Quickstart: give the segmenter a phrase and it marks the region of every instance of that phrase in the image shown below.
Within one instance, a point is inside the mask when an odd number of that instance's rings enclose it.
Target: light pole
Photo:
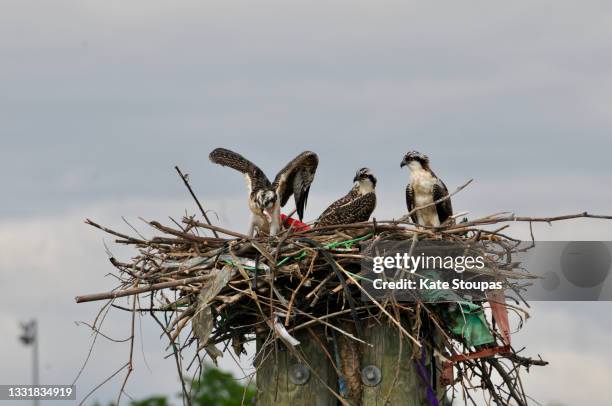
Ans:
[[[33,355],[32,356],[32,375],[33,373],[32,379],[34,387],[39,386],[39,356],[38,331],[37,322],[35,318],[29,322],[25,323],[21,323],[22,333],[19,338],[22,343],[26,346],[32,346]],[[37,406],[39,405],[39,399],[34,397],[34,405]]]

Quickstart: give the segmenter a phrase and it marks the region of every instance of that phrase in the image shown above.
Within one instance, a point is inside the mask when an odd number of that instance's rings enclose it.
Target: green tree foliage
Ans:
[[[203,367],[203,371],[199,380],[191,381],[191,398],[193,406],[231,406],[250,405],[255,394],[255,390],[253,386],[245,387],[229,373],[220,370],[214,367],[208,365]],[[146,399],[131,402],[130,406],[169,406],[171,405],[166,397],[162,396],[153,396]],[[183,404],[179,400],[178,404]]]
[[[167,398],[163,396],[155,396],[139,401],[133,401],[130,406],[169,406],[169,404]]]
[[[255,394],[255,389],[251,386],[247,388],[245,393],[245,387],[230,374],[213,367],[207,366],[204,369],[200,380],[192,382],[192,402],[194,406],[240,406],[244,398],[244,405],[250,405],[251,401]]]

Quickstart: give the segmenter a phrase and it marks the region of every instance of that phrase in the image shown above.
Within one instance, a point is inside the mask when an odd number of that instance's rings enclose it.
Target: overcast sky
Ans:
[[[138,225],[138,216],[163,220],[195,209],[172,168],[176,164],[191,174],[192,183],[208,209],[216,211],[220,224],[246,230],[245,182],[237,173],[211,165],[206,157],[213,147],[224,146],[243,152],[271,176],[296,154],[307,148],[319,153],[320,164],[305,217],[313,220],[324,206],[350,188],[354,170],[368,165],[379,178],[377,218],[391,218],[404,212],[403,191],[408,174],[398,167],[404,153],[413,148],[429,154],[434,171],[453,189],[472,177],[476,182],[454,199],[455,209],[473,216],[508,210],[527,215],[557,214],[577,211],[612,212],[611,168],[612,122],[612,5],[606,1],[425,2],[399,1],[269,2],[174,1],[4,0],[0,20],[0,284],[4,288],[0,302],[0,383],[26,383],[30,378],[28,351],[17,343],[18,322],[36,315],[41,323],[42,383],[71,383],[86,355],[91,335],[72,321],[93,320],[98,304],[75,305],[72,297],[113,287],[103,243],[113,241],[81,223],[85,217],[128,231],[121,215]],[[548,368],[534,371],[525,380],[531,394],[543,403],[560,399],[568,405],[604,404],[608,398],[607,384],[612,376],[610,303],[535,303],[532,317],[516,339],[552,362]],[[162,360],[163,345],[148,319],[142,321],[146,367],[141,353],[127,391],[135,397],[179,391],[171,360]],[[81,396],[110,374],[126,359],[128,347],[100,341],[78,387]],[[608,223],[576,221],[535,230],[540,239],[612,240],[612,228]],[[125,315],[113,314],[106,323],[108,333],[120,339],[127,335]],[[105,401],[114,398],[120,383],[114,379],[93,397]],[[110,245],[114,253],[128,257],[131,252]],[[512,233],[525,238],[527,230],[517,226]]]

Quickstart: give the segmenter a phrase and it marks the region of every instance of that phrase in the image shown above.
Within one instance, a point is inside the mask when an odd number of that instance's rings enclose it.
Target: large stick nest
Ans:
[[[484,230],[483,225],[521,218],[495,215],[438,230],[422,228],[403,221],[387,221],[323,227],[305,231],[284,230],[279,236],[252,238],[195,220],[195,216],[187,217],[172,227],[153,221],[147,223],[161,234],[149,239],[122,234],[87,220],[89,224],[117,237],[117,243],[133,246],[138,253],[129,262],[121,262],[112,256],[111,262],[119,271],[120,285],[111,292],[77,297],[78,302],[135,296],[132,308],[114,305],[129,311],[145,311],[153,315],[163,311],[166,320],[159,323],[176,351],[195,346],[198,353],[206,352],[214,361],[230,343],[238,356],[243,353],[245,343],[259,337],[266,338],[266,345],[278,340],[290,348],[299,344],[292,335],[306,327],[323,326],[352,339],[359,340],[359,326],[355,329],[356,335],[339,327],[348,320],[384,319],[397,327],[403,336],[419,346],[420,327],[425,324],[435,327],[442,338],[440,348],[434,349],[442,358],[474,351],[460,337],[450,331],[446,323],[428,303],[399,303],[393,300],[361,302],[362,289],[359,283],[359,269],[362,260],[372,254],[360,248],[381,241],[443,240],[458,243],[485,241],[496,246],[497,250],[483,252],[494,264],[498,261],[499,267],[487,268],[488,273],[519,294],[517,282],[530,277],[515,264],[508,267],[508,261],[499,257],[500,250],[507,254],[517,249],[519,242],[496,231]],[[517,392],[520,367],[544,363],[520,356],[511,350],[486,364],[476,360],[469,360],[457,365],[459,383],[479,376],[492,398],[507,398],[527,404],[525,394]],[[503,379],[498,384],[483,376],[491,375],[491,368],[498,368]],[[523,306],[507,305],[522,319],[528,315]],[[413,332],[405,329],[404,319],[415,321]],[[511,365],[507,369],[499,364],[500,357]],[[226,238],[211,236],[210,231],[230,236]],[[501,339],[491,322],[490,330]]]
[[[344,341],[363,343],[360,321],[375,319],[396,327],[399,335],[419,348],[429,345],[428,351],[436,355],[439,366],[460,358],[455,364],[457,372],[450,386],[453,398],[458,391],[466,404],[478,404],[470,393],[481,390],[486,401],[502,405],[526,405],[530,403],[523,389],[520,371],[533,365],[546,365],[545,361],[526,358],[509,346],[503,331],[498,331],[488,312],[486,322],[495,341],[484,348],[470,345],[439,311],[438,303],[428,303],[417,298],[409,303],[398,302],[394,298],[361,300],[367,294],[359,282],[362,261],[371,257],[373,244],[382,241],[446,241],[458,244],[485,243],[479,245],[489,265],[481,272],[501,283],[515,300],[511,303],[502,302],[506,310],[518,316],[517,331],[528,316],[526,303],[521,298],[522,282],[532,277],[509,259],[514,253],[525,248],[520,242],[502,233],[508,224],[491,229],[494,224],[512,222],[548,222],[578,218],[612,218],[585,213],[543,218],[521,217],[503,213],[434,229],[416,226],[405,219],[321,227],[300,232],[287,227],[278,236],[250,238],[240,233],[212,225],[184,175],[176,168],[196,202],[206,222],[198,221],[195,216],[186,217],[170,226],[154,221],[146,222],[160,234],[151,238],[127,235],[87,220],[87,223],[116,237],[116,243],[134,247],[136,255],[125,263],[112,256],[109,260],[118,271],[119,284],[113,291],[76,297],[77,302],[108,300],[103,309],[118,308],[132,313],[130,359],[126,366],[128,370],[117,400],[118,404],[132,369],[135,313],[146,312],[159,324],[170,343],[182,384],[184,399],[189,399],[182,373],[182,350],[196,348],[194,361],[207,354],[214,361],[231,345],[237,356],[243,354],[245,343],[260,338],[260,351],[279,343],[291,350],[301,344],[294,337],[300,330],[315,327],[330,329]],[[424,326],[434,330],[426,333],[437,337],[435,346],[422,340]],[[471,357],[475,352],[503,346],[504,352],[492,351],[487,357]],[[127,307],[118,305],[115,300],[122,297],[133,298]],[[92,328],[98,333],[102,318],[97,318]],[[490,304],[479,300],[476,305],[485,308]],[[339,393],[334,393],[342,403],[347,404]]]

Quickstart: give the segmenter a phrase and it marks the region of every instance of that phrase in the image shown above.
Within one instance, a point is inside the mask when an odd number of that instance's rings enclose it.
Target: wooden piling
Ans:
[[[329,358],[334,356],[333,346],[328,342],[323,329],[316,329],[317,341],[308,333],[302,332],[295,337],[302,342],[296,348],[313,369],[307,382],[303,385],[297,385],[292,382],[295,365],[301,362],[282,345],[278,345],[277,350],[265,354],[268,358],[258,367],[257,378],[257,406],[334,406],[342,404],[329,390],[326,385],[338,392],[337,373]],[[426,389],[418,374],[413,356],[414,346],[410,340],[401,336],[396,326],[385,322],[380,324],[370,320],[365,326],[363,339],[372,346],[361,344],[350,347],[358,349],[359,371],[369,366],[376,367],[380,373],[380,382],[372,386],[362,383],[360,399],[354,400],[345,398],[345,404],[365,406],[416,406],[429,405],[426,395]],[[443,396],[443,388],[437,388],[436,393],[439,401]],[[426,367],[431,371],[431,356],[427,356]],[[319,343],[325,343],[329,356],[321,349]],[[347,346],[343,344],[344,338],[338,338],[340,345],[346,351]],[[258,351],[261,347],[261,341],[258,341]]]
[[[275,348],[268,348],[259,355],[265,357],[257,371],[257,406],[336,406],[338,401],[328,387],[337,392],[337,376],[332,364],[318,342],[306,331],[301,331],[293,335],[302,343],[294,349],[304,356],[303,363],[280,342]],[[304,384],[295,384],[295,367],[299,364],[303,365],[309,376]],[[322,343],[327,344],[322,329],[313,329]],[[257,345],[258,354],[262,344],[262,340],[258,340]],[[310,365],[310,369],[306,364]]]

